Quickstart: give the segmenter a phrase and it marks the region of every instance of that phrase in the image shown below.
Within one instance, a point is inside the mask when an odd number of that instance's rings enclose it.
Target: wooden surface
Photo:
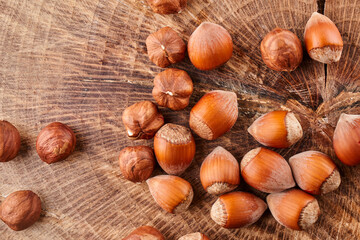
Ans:
[[[332,19],[338,27],[344,39],[344,49],[340,62],[327,66],[313,61],[306,55],[300,67],[292,73],[279,73],[268,69],[261,60],[259,45],[265,34],[275,27],[288,28],[302,39],[304,27],[311,13],[318,10],[318,3],[314,0],[227,1],[205,0],[190,0],[187,8],[181,14],[164,16],[152,13],[144,0],[0,0],[0,119],[7,119],[19,129],[22,140],[20,155],[13,161],[0,164],[0,201],[15,190],[30,189],[38,193],[43,201],[43,213],[39,222],[23,232],[13,232],[0,222],[0,239],[121,239],[135,228],[145,224],[155,226],[169,239],[176,239],[190,232],[201,231],[213,239],[360,239],[360,167],[346,167],[335,160],[341,170],[342,184],[338,190],[318,198],[322,213],[317,223],[305,232],[287,230],[276,222],[268,211],[254,226],[232,230],[222,229],[211,220],[209,211],[216,198],[203,191],[199,178],[199,168],[204,157],[220,144],[240,160],[247,151],[259,145],[245,130],[261,114],[277,109],[289,109],[300,115],[305,134],[303,139],[290,149],[278,150],[285,158],[304,150],[320,150],[335,158],[331,141],[335,125],[341,112],[360,114],[360,2],[355,0],[329,0],[319,3],[319,9]],[[151,146],[153,141],[132,141],[127,139],[120,115],[125,107],[141,100],[152,100],[151,92],[155,75],[162,70],[150,62],[146,54],[145,38],[151,33],[165,26],[171,26],[186,42],[195,28],[204,20],[218,23],[228,29],[234,40],[234,54],[230,61],[219,69],[205,72],[195,69],[187,59],[174,67],[186,70],[194,81],[194,92],[190,104],[185,110],[178,112],[160,108],[167,122],[188,125],[189,110],[205,92],[215,89],[235,90],[239,99],[239,118],[231,132],[214,141],[203,140],[196,136],[197,152],[191,167],[181,176],[192,184],[195,194],[194,200],[188,212],[177,215],[167,214],[155,204],[145,184],[134,184],[122,179],[117,162],[119,152],[124,146],[145,144]],[[42,162],[36,154],[35,145],[37,134],[45,126],[52,121],[60,121],[67,124],[75,131],[78,142],[75,152],[68,160],[50,165]],[[154,175],[163,173],[158,167]],[[248,188],[242,183],[240,190]]]

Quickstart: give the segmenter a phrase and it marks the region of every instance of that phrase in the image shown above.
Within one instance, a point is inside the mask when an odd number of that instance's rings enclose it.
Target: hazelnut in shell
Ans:
[[[6,121],[0,121],[0,162],[6,162],[11,160],[15,158],[20,150],[20,146],[21,142],[20,135],[18,131],[15,126],[14,126],[10,123]]]
[[[163,116],[159,111],[157,106],[153,103],[149,101],[141,101],[130,106],[125,109],[122,115],[122,120],[124,125],[126,129],[127,134],[130,139],[149,139],[153,138],[155,134],[164,124],[164,120]]]
[[[33,192],[29,190],[22,190],[11,193],[1,204],[0,207],[0,219],[5,223],[12,229],[16,231],[20,231],[25,229],[29,227],[35,223],[40,217],[41,209],[41,201],[39,197]]]
[[[226,29],[219,25],[214,23],[206,22],[202,22],[191,35],[188,42],[188,54],[191,61],[193,65],[197,68],[201,70],[211,70],[216,68],[224,64],[231,58],[233,50],[233,42],[231,37],[229,33]]]
[[[183,236],[178,239],[179,240],[210,240],[207,236],[199,232],[194,232],[196,233],[191,233]]]
[[[185,8],[187,4],[187,0],[147,0],[148,3],[152,9],[155,13],[164,14],[174,14],[179,13]]]
[[[151,175],[155,166],[155,159],[153,151],[150,147],[146,146],[131,146],[125,148],[121,150],[119,157],[119,165],[123,176],[128,180],[134,182],[141,182],[147,180]]]
[[[53,122],[41,130],[37,138],[36,145],[36,149],[39,156],[41,160],[49,164],[66,159],[70,154],[74,151],[76,143],[76,138],[74,132],[66,125],[62,123],[58,122]]]
[[[193,91],[193,83],[189,75],[184,71],[179,69],[169,68],[162,72],[157,75],[154,80],[154,87],[152,91],[152,94],[158,105],[169,108],[173,110],[179,110],[183,109],[188,106],[190,97]]]
[[[184,42],[178,35],[174,30],[169,27],[164,27],[156,32],[149,35],[146,40],[147,52],[150,59],[153,63],[160,67],[164,68],[172,64],[179,62],[183,60],[185,56],[186,46]]]
[[[136,229],[127,236],[128,237],[123,238],[123,240],[165,240],[164,236],[162,235],[160,231],[159,232],[156,228],[149,226],[142,226]]]

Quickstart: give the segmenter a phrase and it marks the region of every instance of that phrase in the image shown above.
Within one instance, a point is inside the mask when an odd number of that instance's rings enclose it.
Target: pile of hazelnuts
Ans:
[[[226,228],[238,228],[255,223],[263,214],[268,207],[276,220],[286,227],[296,230],[303,230],[315,223],[320,215],[320,207],[314,195],[326,194],[337,189],[342,181],[336,165],[331,158],[322,152],[310,150],[296,154],[287,161],[279,154],[264,147],[281,148],[288,148],[303,138],[303,130],[297,116],[292,112],[285,110],[278,110],[264,114],[254,121],[247,130],[262,146],[251,150],[244,155],[240,164],[234,156],[221,146],[216,147],[203,161],[200,170],[200,179],[204,190],[210,194],[219,195],[210,211],[211,218],[219,225]],[[228,91],[217,90],[206,93],[190,111],[189,128],[171,123],[164,124],[164,119],[156,105],[149,101],[139,102],[125,109],[122,118],[129,138],[138,139],[150,139],[154,137],[154,150],[146,146],[127,147],[121,150],[119,158],[120,169],[125,178],[134,182],[146,181],[151,194],[158,205],[167,212],[175,214],[186,210],[193,200],[193,189],[189,182],[177,176],[183,173],[190,166],[195,154],[195,143],[192,131],[205,140],[217,139],[230,130],[238,119],[238,105],[236,93]],[[201,70],[212,70],[227,62],[232,57],[233,45],[232,38],[226,29],[216,23],[202,22],[190,36],[187,47],[189,59],[195,67]],[[317,61],[328,64],[339,61],[343,47],[343,42],[337,27],[327,16],[314,12],[305,27],[304,37],[306,49],[310,57]],[[301,42],[295,34],[288,30],[276,28],[266,35],[259,46],[264,63],[271,69],[278,71],[294,71],[303,60],[303,51]],[[152,94],[157,104],[175,110],[181,110],[188,106],[193,89],[193,84],[189,75],[183,70],[169,68],[155,76]],[[186,46],[183,40],[169,27],[165,27],[149,35],[146,41],[148,56],[153,63],[163,68],[183,60],[185,56]],[[335,153],[342,162],[348,165],[360,164],[360,115],[342,114],[335,129],[333,141]],[[172,14],[181,11],[186,5],[186,1],[161,1],[147,0],[155,13]],[[149,226],[141,226],[123,240],[152,234],[155,239],[165,239],[159,231]],[[237,191],[231,192],[240,185],[240,174],[246,183],[258,191],[268,194],[265,201],[251,193]],[[183,236],[179,240],[202,239],[210,239],[202,233],[198,232]],[[168,175],[151,177],[156,161]]]

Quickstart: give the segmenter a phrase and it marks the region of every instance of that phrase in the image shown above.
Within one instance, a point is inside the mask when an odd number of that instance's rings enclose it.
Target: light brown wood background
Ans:
[[[135,228],[145,224],[155,226],[170,240],[191,232],[201,231],[213,239],[360,239],[360,167],[345,167],[335,157],[331,145],[334,128],[341,112],[360,114],[360,0],[328,0],[324,1],[300,0],[241,1],[237,0],[189,0],[188,7],[181,14],[164,16],[153,13],[143,0],[0,0],[0,118],[12,122],[20,131],[22,142],[20,154],[15,160],[0,164],[0,200],[15,190],[30,189],[38,193],[43,201],[43,213],[40,221],[23,232],[13,232],[0,221],[0,239],[121,239]],[[188,212],[177,215],[167,214],[155,204],[145,184],[134,184],[123,179],[117,164],[118,153],[124,146],[145,144],[151,146],[153,141],[131,141],[126,138],[120,115],[125,107],[142,100],[152,100],[151,92],[155,75],[162,70],[150,62],[146,54],[145,38],[151,33],[165,26],[171,26],[186,42],[194,29],[204,20],[220,24],[230,31],[234,42],[234,55],[228,63],[216,70],[204,72],[194,68],[188,60],[173,66],[187,71],[193,80],[195,88],[190,104],[184,111],[176,112],[161,107],[166,122],[188,125],[189,110],[205,92],[215,89],[235,90],[239,99],[239,118],[232,131],[214,141],[203,140],[196,136],[197,152],[191,167],[181,176],[192,184],[195,192],[194,200]],[[268,210],[254,226],[233,230],[221,229],[210,219],[209,211],[216,198],[203,191],[199,178],[199,167],[205,156],[220,144],[240,159],[247,151],[259,145],[245,130],[259,115],[275,109],[289,109],[300,115],[305,132],[303,140],[291,148],[277,151],[287,158],[298,152],[311,149],[323,151],[334,158],[341,171],[342,183],[337,191],[318,198],[322,213],[318,221],[314,226],[303,232],[288,230],[275,222]],[[339,28],[344,40],[344,49],[340,62],[329,66],[314,62],[306,55],[300,67],[292,73],[279,73],[268,69],[261,60],[259,45],[265,34],[275,27],[290,29],[302,40],[304,27],[311,14],[319,9],[331,18]],[[50,165],[42,162],[36,154],[35,143],[39,130],[54,120],[68,124],[75,131],[78,142],[75,153],[65,161]],[[163,173],[158,167],[154,175]],[[239,190],[248,189],[243,183]]]

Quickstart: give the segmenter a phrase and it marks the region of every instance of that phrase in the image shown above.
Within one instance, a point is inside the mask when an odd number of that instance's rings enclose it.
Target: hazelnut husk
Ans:
[[[18,131],[15,126],[14,126],[10,123],[6,121],[0,121],[0,162],[6,162],[11,160],[14,159],[17,155],[20,149],[20,145],[21,141],[19,132]]]
[[[70,154],[74,151],[76,143],[76,138],[74,132],[66,125],[62,123],[58,122],[53,122],[41,130],[37,138],[36,145],[36,149],[39,156],[41,160],[49,164],[66,159]]]
[[[178,69],[170,68],[162,72],[157,75],[154,80],[154,86],[152,94],[158,105],[169,108],[173,110],[179,110],[183,109],[188,106],[190,97],[193,91],[193,83],[189,75],[185,71]]]
[[[148,55],[151,61],[158,66],[164,68],[174,63],[179,62],[183,60],[185,56],[186,46],[184,42],[178,35],[174,30],[169,27],[164,27],[158,31],[149,35],[146,40],[146,43]]]
[[[132,147],[127,147],[121,150],[119,157],[119,163],[120,169],[124,178],[133,182],[141,182],[147,180],[151,175],[155,166],[155,159],[153,151],[150,147],[146,146],[130,146]]]
[[[162,115],[155,104],[149,101],[141,101],[130,106],[125,109],[122,116],[122,120],[125,126],[127,133],[128,137],[132,139],[149,139],[153,138],[155,134],[158,130],[164,123],[164,119]]]
[[[142,226],[138,228],[137,228],[126,237],[122,240],[165,240],[164,236],[162,235],[160,231],[159,231],[153,227],[149,226]]]
[[[148,3],[152,9],[155,13],[164,14],[172,14],[179,13],[185,8],[187,4],[187,0],[147,0]]]
[[[23,190],[17,191],[12,193],[4,200],[0,206],[0,219],[5,223],[12,229],[16,231],[20,231],[25,229],[29,227],[35,223],[39,219],[41,211],[41,201],[39,197],[33,192],[29,190]]]
[[[275,28],[266,35],[262,41],[260,46],[262,58],[265,64],[270,68],[276,71],[294,71],[300,64],[303,58],[303,51],[301,43],[298,37],[293,33],[291,31],[279,28]]]

